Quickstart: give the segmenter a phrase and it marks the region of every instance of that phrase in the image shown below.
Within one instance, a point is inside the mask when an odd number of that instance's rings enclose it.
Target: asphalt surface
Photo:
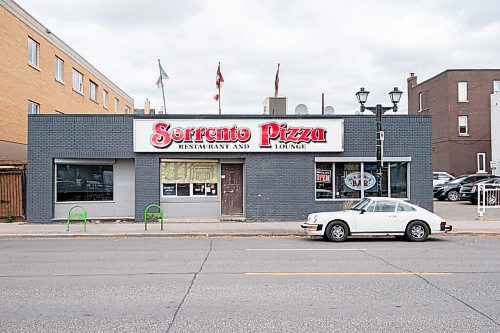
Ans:
[[[458,237],[434,237],[426,243],[412,243],[391,238],[377,239],[353,239],[341,244],[329,243],[319,239],[303,238],[187,238],[47,239],[4,240],[0,241],[0,332],[323,332],[500,332],[500,237]]]

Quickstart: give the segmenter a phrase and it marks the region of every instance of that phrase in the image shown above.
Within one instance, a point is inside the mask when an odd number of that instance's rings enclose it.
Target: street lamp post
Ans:
[[[377,172],[376,176],[377,196],[380,197],[382,196],[381,178],[382,174],[382,154],[381,143],[382,121],[382,115],[387,111],[391,110],[397,113],[397,104],[400,100],[401,96],[404,93],[397,88],[396,86],[393,91],[389,92],[390,98],[393,106],[389,107],[385,107],[379,104],[373,107],[369,107],[364,105],[367,99],[369,92],[362,88],[356,94],[357,99],[360,104],[360,111],[363,112],[366,110],[370,111],[376,115],[376,125],[377,137],[376,141],[377,155]]]

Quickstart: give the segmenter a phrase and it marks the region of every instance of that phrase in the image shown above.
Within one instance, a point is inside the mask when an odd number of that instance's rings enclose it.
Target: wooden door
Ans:
[[[243,215],[243,175],[242,164],[221,164],[221,181],[222,193],[221,197],[222,203],[222,215],[239,216]]]

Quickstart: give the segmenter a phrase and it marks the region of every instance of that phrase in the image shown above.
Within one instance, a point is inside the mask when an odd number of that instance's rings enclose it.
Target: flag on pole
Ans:
[[[279,71],[280,65],[278,62],[278,67],[275,78],[275,90],[274,97],[278,97],[279,85]]]
[[[160,75],[156,83],[156,85],[159,89],[160,88],[163,86],[163,79],[169,79],[169,77],[161,65],[160,63],[159,65],[160,71]]]
[[[213,97],[215,101],[218,101],[220,97],[220,89],[224,80],[220,70],[220,63],[219,63],[216,76],[216,87],[218,91],[218,93]]]

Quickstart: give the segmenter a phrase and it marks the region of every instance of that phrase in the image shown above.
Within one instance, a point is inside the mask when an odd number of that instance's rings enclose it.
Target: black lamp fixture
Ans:
[[[377,173],[376,178],[377,192],[377,196],[382,196],[381,182],[382,170],[382,164],[381,157],[382,153],[381,148],[382,145],[380,132],[382,132],[382,115],[387,111],[391,110],[397,112],[398,110],[397,105],[399,102],[403,93],[396,86],[389,94],[393,106],[389,107],[385,107],[379,104],[373,107],[368,107],[364,105],[366,102],[370,91],[366,91],[363,87],[355,94],[360,104],[360,111],[363,112],[367,109],[376,115],[377,135]]]

